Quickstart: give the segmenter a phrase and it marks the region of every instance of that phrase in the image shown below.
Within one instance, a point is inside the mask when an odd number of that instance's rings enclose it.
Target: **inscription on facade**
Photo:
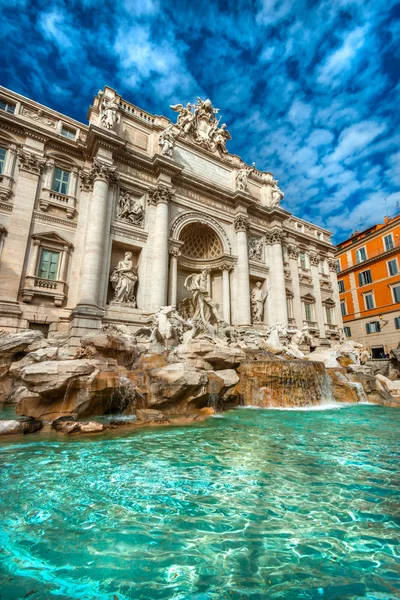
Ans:
[[[190,198],[203,204],[209,205],[222,210],[227,213],[232,214],[235,212],[233,208],[222,203],[212,199],[199,194],[186,188],[178,187],[176,189],[176,193],[181,195],[186,198]]]
[[[180,147],[174,147],[174,157],[177,162],[184,166],[187,170],[197,174],[203,177],[211,180],[225,187],[232,189],[232,176],[230,170],[224,168],[189,151]]]

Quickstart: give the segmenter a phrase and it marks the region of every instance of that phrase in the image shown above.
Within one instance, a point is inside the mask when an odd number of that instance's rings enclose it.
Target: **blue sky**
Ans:
[[[7,87],[84,122],[93,95],[107,83],[126,99],[153,113],[165,115],[174,120],[177,116],[168,108],[171,103],[194,101],[197,96],[208,97],[219,107],[233,138],[228,144],[229,150],[261,169],[273,172],[285,194],[283,206],[297,215],[331,229],[338,243],[354,230],[366,227],[397,211],[400,204],[399,76],[400,72],[400,2],[391,0],[238,0],[229,2],[196,0],[96,0],[37,2],[10,0],[3,2],[0,29],[3,49],[0,70],[0,82]]]

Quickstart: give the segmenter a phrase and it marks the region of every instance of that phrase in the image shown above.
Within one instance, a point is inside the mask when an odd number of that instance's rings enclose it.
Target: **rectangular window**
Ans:
[[[359,248],[356,252],[356,262],[359,263],[364,261],[367,260],[367,255],[365,246],[361,248]]]
[[[293,299],[289,297],[286,298],[287,308],[288,317],[289,319],[293,318]]]
[[[76,130],[71,130],[64,126],[62,126],[61,132],[61,136],[65,137],[66,138],[71,139],[75,141],[76,137]]]
[[[0,148],[0,174],[4,172],[6,159],[6,151],[4,148]]]
[[[330,325],[334,324],[333,315],[333,311],[332,307],[327,307],[325,308],[326,312],[326,319],[327,319],[326,323],[329,325]]]
[[[394,248],[394,245],[392,233],[387,235],[383,237],[384,242],[385,250],[388,251]]]
[[[400,317],[395,317],[394,319],[395,327],[396,329],[400,329]]]
[[[53,191],[66,195],[68,193],[68,189],[69,179],[70,173],[59,168],[55,168],[54,172],[53,187],[52,186]]]
[[[360,286],[363,286],[372,283],[372,279],[371,272],[368,268],[368,270],[360,272],[358,275],[359,283]]]
[[[304,252],[300,252],[299,254],[300,266],[305,269],[307,268],[307,264],[306,255]]]
[[[342,293],[345,291],[344,280],[339,280],[338,282],[339,292]]]
[[[341,312],[342,316],[346,316],[347,315],[347,311],[346,302],[344,301],[343,300],[340,304],[341,308]]]
[[[319,271],[322,275],[323,274],[325,273],[325,266],[324,261],[320,261],[319,266]]]
[[[375,308],[374,298],[373,293],[367,293],[369,294],[364,294],[364,298],[365,308],[368,310]]]
[[[366,332],[367,334],[376,333],[380,332],[380,325],[379,321],[376,321],[372,322],[366,323]]]
[[[308,303],[306,303],[304,304],[305,308],[305,316],[307,321],[313,321],[313,308],[312,304]]]
[[[47,250],[43,249],[41,256],[38,277],[45,279],[56,280],[58,272],[58,265],[60,253]]]
[[[394,302],[399,303],[400,301],[400,285],[398,286],[396,286],[392,287],[393,296],[394,300]]]
[[[351,328],[347,326],[344,327],[344,332],[346,337],[351,337]]]
[[[392,276],[396,275],[399,271],[398,270],[398,266],[397,259],[393,259],[387,262],[388,270],[389,275]]]
[[[13,104],[11,104],[2,99],[0,99],[0,109],[11,114],[14,114],[15,110],[15,105]]]
[[[336,272],[340,272],[341,268],[340,259],[337,259],[336,262]]]

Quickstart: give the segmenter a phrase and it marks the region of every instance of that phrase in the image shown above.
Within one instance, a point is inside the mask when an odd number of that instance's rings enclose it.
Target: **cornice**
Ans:
[[[341,271],[337,272],[337,277],[342,276],[351,273],[352,271],[363,270],[365,266],[369,265],[386,258],[390,256],[399,252],[399,247],[395,247],[378,255],[370,258],[360,263],[356,263]],[[335,256],[338,257],[338,255]]]
[[[152,166],[154,170],[157,175],[163,173],[171,176],[171,178],[175,177],[183,171],[184,167],[171,159],[167,157],[163,156],[159,154],[155,154],[152,159]]]
[[[35,210],[33,214],[33,221],[36,222],[54,223],[55,224],[60,225],[66,229],[73,230],[77,228],[77,222],[75,222],[65,219],[46,214]]]
[[[111,235],[123,237],[127,239],[131,239],[145,243],[148,237],[148,233],[142,229],[131,226],[126,227],[126,226],[119,224],[111,224],[110,231]]]
[[[128,141],[118,136],[113,132],[90,124],[87,135],[86,146],[88,152],[90,156],[94,156],[99,148],[105,148],[114,153],[121,153],[126,147]]]

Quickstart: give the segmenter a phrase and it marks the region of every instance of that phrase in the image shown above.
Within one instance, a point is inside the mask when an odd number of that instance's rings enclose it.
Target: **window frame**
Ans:
[[[359,287],[362,287],[366,285],[369,285],[374,282],[373,281],[372,276],[371,269],[365,269],[364,271],[360,271],[358,274],[358,279]],[[365,273],[366,273],[368,272],[370,277],[370,281],[367,281],[363,283],[361,283],[361,276]]]
[[[3,175],[5,172],[5,168],[7,161],[7,148],[4,148],[2,145],[0,148],[0,154],[3,150],[4,152],[4,157],[2,160],[0,157],[0,175]]]
[[[340,302],[341,313],[342,317],[348,316],[347,308],[347,304],[346,299],[342,300]],[[343,309],[344,306],[344,311]]]
[[[337,258],[336,261],[336,266],[335,264],[336,271],[338,274],[341,270],[341,263],[340,258]]]
[[[356,264],[359,264],[366,261],[368,258],[368,256],[366,246],[362,246],[356,250]],[[360,250],[364,250],[365,254],[365,258],[361,260],[358,259],[358,253],[362,251]]]
[[[347,338],[351,337],[351,327],[349,326],[344,326],[343,331],[344,329],[344,333]]]
[[[50,281],[59,281],[61,260],[61,254],[62,254],[60,250],[55,250],[51,248],[47,248],[46,246],[42,246],[40,250],[40,254],[38,260],[36,271],[36,276],[40,279],[44,279]],[[42,275],[42,269],[41,267],[43,263],[43,256],[46,252],[52,255],[57,255],[57,259],[54,277],[46,276],[48,277]],[[50,275],[50,269],[52,262],[48,260],[49,266],[47,274]]]
[[[394,317],[394,321],[395,329],[400,329],[400,316],[398,317]]]
[[[384,249],[385,247],[385,252],[389,251],[395,248],[394,243],[393,233],[391,232],[382,237],[383,241]],[[391,242],[391,247],[389,248],[386,247],[386,239],[389,238],[390,238]]]
[[[53,172],[53,176],[52,180],[51,191],[66,196],[68,195],[71,178],[71,172],[61,168],[62,167],[55,166]],[[55,188],[57,181],[57,170],[62,174],[59,182],[60,186],[60,190],[56,189]],[[63,178],[65,174],[68,174],[68,178],[65,182]],[[64,192],[62,191],[64,183],[66,186],[66,191]]]
[[[396,257],[394,257],[386,262],[388,275],[390,277],[392,277],[399,274],[399,268],[398,261]],[[391,274],[390,272],[389,263],[393,263],[393,261],[396,265],[396,273]]]
[[[393,303],[395,304],[400,303],[400,284],[398,281],[397,283],[390,286],[392,295]],[[399,289],[399,300],[396,300],[395,293],[394,289]]]
[[[303,269],[308,269],[307,253],[303,251],[300,251],[299,254],[299,266]],[[302,261],[302,257],[304,257],[304,266],[302,262]]]
[[[69,139],[73,141],[76,141],[77,135],[77,130],[70,129],[69,127],[63,124],[62,123],[61,128],[60,135],[66,139]],[[67,132],[67,134],[66,135],[62,132]],[[72,135],[67,135],[70,134]]]
[[[0,110],[2,110],[7,113],[10,114],[14,115],[16,110],[16,104],[13,104],[11,103],[7,100],[1,97],[0,96]],[[3,103],[4,107],[2,106],[1,106]],[[8,110],[11,108],[12,108],[12,110]]]
[[[375,300],[373,291],[369,291],[362,294],[364,301],[365,310],[372,310],[376,308]],[[369,307],[368,305],[367,298],[372,298],[372,302],[373,306]]]
[[[378,320],[376,321],[371,321],[366,323],[366,334],[380,333],[381,332],[380,323]],[[373,330],[369,330],[369,329],[371,325],[377,326],[377,328]]]
[[[312,302],[305,301],[303,302],[304,306],[304,310],[305,320],[308,322],[315,322],[314,313],[314,303]],[[309,309],[309,316],[312,318],[308,318],[307,311],[307,306]]]
[[[344,280],[342,279],[337,281],[339,282],[338,283],[339,293],[343,293],[347,290],[345,290]]]

